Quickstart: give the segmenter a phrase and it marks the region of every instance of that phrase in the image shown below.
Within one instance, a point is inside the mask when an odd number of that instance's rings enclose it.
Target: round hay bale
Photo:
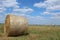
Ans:
[[[22,34],[26,34],[28,30],[27,25],[28,27],[28,23],[26,18],[22,16],[11,15],[7,15],[6,18],[5,23],[4,32],[6,36],[14,36]]]

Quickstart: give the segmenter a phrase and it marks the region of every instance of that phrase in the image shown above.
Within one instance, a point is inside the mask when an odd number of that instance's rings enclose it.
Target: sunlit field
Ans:
[[[28,32],[29,34],[28,35],[24,35],[15,37],[7,37],[7,39],[6,38],[4,35],[4,30],[3,32],[4,28],[3,24],[0,24],[0,40],[56,40],[60,40],[60,26],[58,25],[54,26],[56,25],[51,26],[53,25],[46,25],[48,26],[44,25],[29,25],[28,28]]]

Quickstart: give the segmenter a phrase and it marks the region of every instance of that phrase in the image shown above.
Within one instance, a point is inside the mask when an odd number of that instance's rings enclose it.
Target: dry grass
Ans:
[[[16,37],[8,37],[8,39],[5,40],[60,40],[60,26],[29,26],[28,31],[29,29],[29,35],[25,35]],[[4,40],[5,38],[5,37],[3,38]],[[2,31],[1,34],[2,36]],[[7,37],[6,37],[6,38],[7,38]]]
[[[48,27],[46,27],[48,26],[44,27],[35,26],[31,26],[29,27],[30,33],[37,35],[35,36],[37,36],[36,39],[39,40],[60,40],[60,32],[59,29],[60,31],[60,27],[55,26],[57,27],[52,26]]]

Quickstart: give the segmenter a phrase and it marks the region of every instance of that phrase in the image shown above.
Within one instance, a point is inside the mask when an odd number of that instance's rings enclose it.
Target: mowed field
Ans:
[[[49,25],[51,26],[47,25],[48,26],[44,25],[39,25],[41,26],[35,25],[29,25],[28,28],[28,32],[29,34],[28,35],[24,35],[15,37],[4,37],[4,33],[3,29],[4,31],[4,27],[1,23],[0,28],[0,40],[56,40],[60,40],[60,26],[57,25],[56,27],[55,25],[53,26]],[[6,38],[7,38],[8,39],[6,39]]]

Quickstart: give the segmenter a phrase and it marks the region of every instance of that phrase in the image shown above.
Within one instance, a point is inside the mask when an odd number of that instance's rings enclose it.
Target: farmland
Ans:
[[[60,40],[60,26],[58,25],[54,26],[56,25],[51,26],[53,25],[29,25],[28,28],[28,32],[29,34],[28,35],[24,35],[15,37],[8,37],[7,36],[8,40]],[[5,39],[4,34],[4,30],[3,32],[4,28],[3,24],[0,24],[0,40],[1,40]]]

